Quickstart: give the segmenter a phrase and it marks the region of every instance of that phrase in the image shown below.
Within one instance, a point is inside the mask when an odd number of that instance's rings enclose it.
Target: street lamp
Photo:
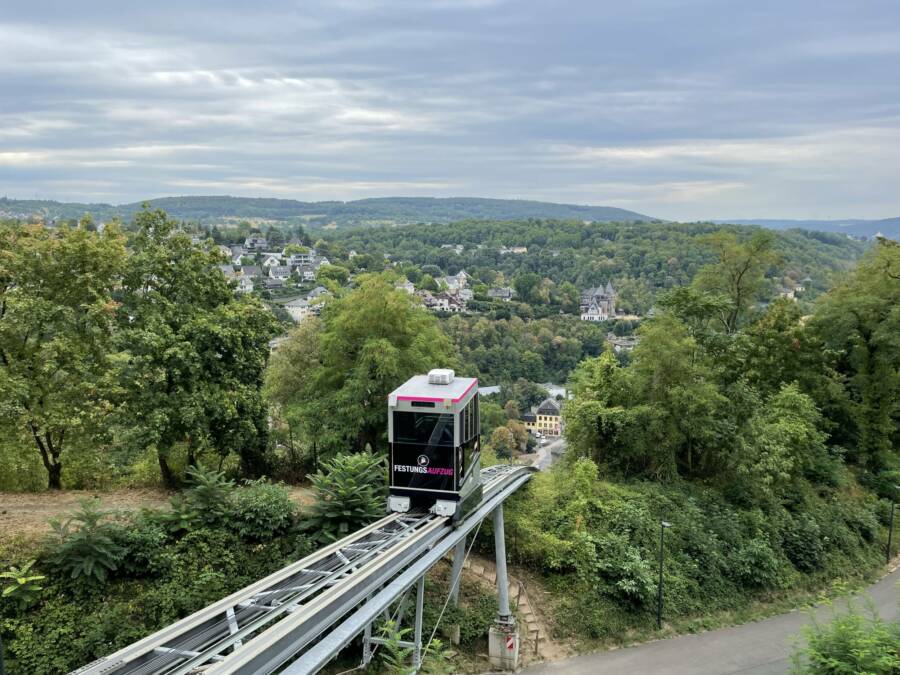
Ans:
[[[886,564],[890,564],[891,558],[892,538],[894,518],[896,499],[892,497],[889,524],[889,529],[886,553]],[[900,485],[893,485],[895,491],[900,491]]]
[[[671,527],[671,523],[661,520],[660,525],[659,563],[659,575],[658,588],[657,611],[657,628],[661,630],[661,623],[663,599],[663,559],[664,551],[663,546],[665,529]]]

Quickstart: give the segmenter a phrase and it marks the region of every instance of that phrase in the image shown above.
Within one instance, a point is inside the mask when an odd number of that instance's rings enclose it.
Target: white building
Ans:
[[[298,323],[310,315],[310,304],[308,300],[304,298],[297,298],[288,302],[283,305],[293,321]]]
[[[405,276],[402,280],[398,281],[395,285],[395,289],[404,291],[410,294],[414,294],[415,288],[413,284]]]

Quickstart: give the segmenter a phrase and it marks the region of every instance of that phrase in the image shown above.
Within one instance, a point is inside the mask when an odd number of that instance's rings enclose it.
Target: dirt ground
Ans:
[[[16,493],[0,492],[0,540],[17,535],[30,539],[38,539],[50,531],[48,519],[62,517],[78,508],[80,499],[99,497],[104,509],[116,511],[135,511],[145,507],[152,508],[166,508],[171,493],[160,489],[136,488],[103,492],[74,490],[52,491],[37,493]],[[301,506],[307,506],[314,501],[313,493],[308,487],[290,486],[291,499]]]

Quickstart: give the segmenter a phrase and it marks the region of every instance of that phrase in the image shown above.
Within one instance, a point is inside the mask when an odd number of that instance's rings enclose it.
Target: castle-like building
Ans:
[[[580,311],[580,319],[586,321],[605,321],[615,316],[615,306],[617,294],[610,280],[605,286],[599,286],[595,288],[589,288],[583,291],[581,296]]]

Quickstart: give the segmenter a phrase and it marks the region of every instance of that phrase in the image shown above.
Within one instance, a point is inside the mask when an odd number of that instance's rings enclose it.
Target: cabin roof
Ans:
[[[439,402],[449,399],[455,402],[460,401],[469,391],[477,386],[477,378],[455,377],[451,383],[446,385],[430,384],[427,375],[416,375],[408,380],[389,395],[389,401],[404,400],[423,400]]]

